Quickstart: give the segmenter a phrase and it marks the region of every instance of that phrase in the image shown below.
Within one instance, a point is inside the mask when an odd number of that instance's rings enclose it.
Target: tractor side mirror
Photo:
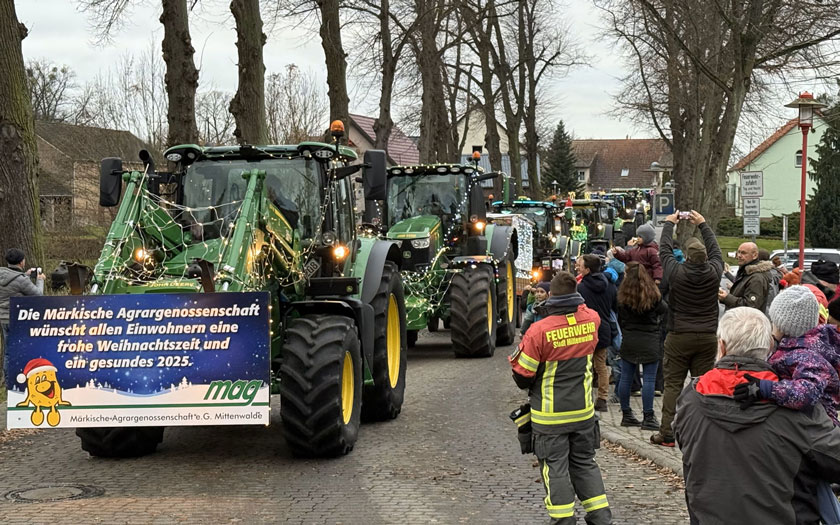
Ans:
[[[112,207],[118,205],[120,198],[122,186],[122,163],[121,158],[103,158],[100,164],[100,190],[99,205],[105,207]]]
[[[387,195],[386,153],[382,150],[367,150],[364,155],[364,162],[363,187],[365,200],[385,200]]]
[[[486,222],[486,218],[487,212],[485,204],[485,199],[483,190],[480,184],[475,183],[470,186],[470,218],[471,220],[473,215],[477,217],[477,221]]]

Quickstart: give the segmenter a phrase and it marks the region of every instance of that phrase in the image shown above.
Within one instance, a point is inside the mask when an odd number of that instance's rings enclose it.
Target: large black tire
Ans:
[[[291,321],[286,330],[286,337],[281,353],[280,379],[281,409],[284,436],[294,454],[304,456],[333,457],[349,453],[357,439],[361,415],[362,389],[362,362],[358,332],[352,319],[337,315],[307,315]]]
[[[428,331],[433,333],[438,332],[440,325],[440,319],[436,316],[429,316],[427,324]]]
[[[512,344],[516,335],[516,327],[517,317],[516,304],[517,290],[515,274],[516,270],[512,253],[508,253],[504,260],[500,262],[499,271],[499,280],[497,288],[497,307],[499,320],[496,335],[496,344],[500,346],[506,346]]]
[[[407,356],[407,347],[404,292],[399,270],[393,262],[388,261],[385,264],[380,285],[371,304],[374,310],[374,351],[373,362],[370,366],[374,381],[373,385],[365,386],[363,391],[362,418],[366,421],[376,421],[396,418],[400,412],[404,397]]]
[[[94,457],[119,458],[139,457],[155,452],[158,444],[162,442],[165,427],[115,427],[113,428],[76,428],[76,435],[80,438],[82,449]]]
[[[495,351],[496,341],[497,310],[495,302],[496,297],[494,275],[492,267],[486,264],[480,264],[473,268],[468,267],[452,276],[450,291],[451,309],[450,307],[452,347],[457,357],[491,357]]]
[[[415,346],[418,339],[418,330],[407,330],[406,335],[407,348],[412,348]]]

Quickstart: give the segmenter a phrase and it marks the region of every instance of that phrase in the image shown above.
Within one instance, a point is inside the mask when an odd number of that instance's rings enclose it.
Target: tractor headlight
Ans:
[[[414,239],[411,240],[411,246],[415,249],[422,249],[430,247],[430,238],[426,238]]]

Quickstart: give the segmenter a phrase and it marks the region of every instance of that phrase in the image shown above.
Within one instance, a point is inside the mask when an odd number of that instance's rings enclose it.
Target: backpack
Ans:
[[[768,289],[766,301],[764,309],[764,313],[769,317],[769,312],[772,302],[779,293],[779,282],[775,279],[771,277],[768,283]]]

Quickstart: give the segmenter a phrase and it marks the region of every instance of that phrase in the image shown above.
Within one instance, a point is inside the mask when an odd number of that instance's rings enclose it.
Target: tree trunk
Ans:
[[[325,55],[327,74],[328,93],[330,108],[330,120],[340,120],[349,127],[349,97],[347,92],[346,71],[346,54],[342,48],[340,19],[339,12],[339,0],[318,0],[321,16],[320,36]]]
[[[263,47],[266,41],[266,36],[262,30],[263,26],[258,0],[232,0],[230,8],[236,22],[238,57],[238,86],[236,94],[230,103],[230,111],[234,116],[236,123],[234,135],[240,144],[266,144],[268,140],[268,133],[265,115],[265,68],[263,60]]]
[[[198,82],[198,71],[195,66],[193,57],[195,51],[191,43],[187,0],[162,0],[163,11],[160,20],[164,27],[164,36],[162,44],[163,58],[166,64],[165,82],[168,99],[168,128],[167,145],[198,143],[198,133],[195,115],[195,101]]]
[[[471,17],[465,21],[472,29],[471,31],[479,58],[481,73],[481,79],[480,86],[483,100],[481,107],[485,125],[485,143],[488,152],[491,171],[502,171],[502,156],[498,123],[496,115],[496,98],[493,69],[491,63],[492,32],[493,32],[492,20],[488,20],[486,28],[481,20],[476,20]],[[503,181],[500,176],[493,181],[493,191],[495,196],[501,197]],[[488,7],[492,10],[492,1]],[[467,120],[469,115],[464,115]]]
[[[375,134],[375,148],[387,151],[388,143],[394,124],[391,114],[391,106],[395,74],[398,55],[394,55],[389,18],[390,4],[389,0],[381,0],[379,13],[380,29],[380,37],[382,49],[382,83],[379,104],[379,113],[373,125]]]
[[[37,171],[38,159],[33,117],[26,81],[21,43],[28,33],[26,27],[18,22],[13,0],[0,0],[0,258],[8,248],[18,248],[24,252],[29,266],[45,266],[45,261],[41,241],[41,229]]]
[[[419,149],[421,163],[450,162],[457,162],[457,152],[451,151],[449,123],[442,72],[443,65],[437,45],[436,36],[439,28],[438,20],[435,14],[438,7],[435,0],[416,0],[417,7],[419,41],[416,52],[421,79],[422,94]]]

